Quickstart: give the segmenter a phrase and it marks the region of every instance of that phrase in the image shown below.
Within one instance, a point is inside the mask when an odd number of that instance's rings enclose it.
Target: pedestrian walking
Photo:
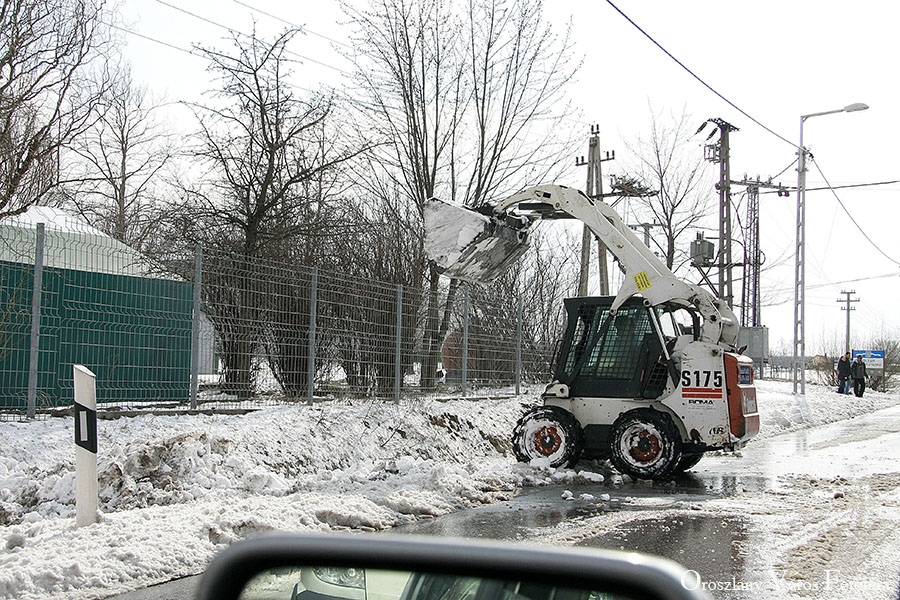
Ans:
[[[858,397],[862,397],[865,390],[866,366],[862,359],[862,355],[857,355],[856,360],[851,365],[851,376],[853,383],[854,394]]]
[[[851,355],[849,351],[837,361],[838,388],[837,392],[841,394],[850,394],[851,376]]]

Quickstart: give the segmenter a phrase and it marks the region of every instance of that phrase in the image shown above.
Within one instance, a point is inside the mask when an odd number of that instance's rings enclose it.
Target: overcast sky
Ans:
[[[706,88],[638,31],[606,1],[547,2],[547,17],[561,28],[571,19],[576,53],[585,61],[568,95],[579,112],[572,117],[584,126],[586,151],[589,123],[600,126],[601,148],[625,155],[625,145],[649,130],[650,109],[665,114],[690,113],[697,126],[709,117],[720,117],[740,129],[731,136],[732,179],[782,174],[777,180],[793,188],[797,183],[795,144],[799,142],[800,115],[836,109],[855,102],[868,103],[870,110],[811,118],[804,127],[804,142],[833,186],[900,179],[894,144],[900,137],[900,88],[896,81],[900,8],[893,3],[864,0],[852,3],[760,0],[748,2],[645,0],[613,0],[618,8],[715,90],[787,141],[761,128]],[[900,318],[896,311],[900,289],[900,248],[896,224],[900,183],[874,187],[838,190],[838,196],[874,246],[852,222],[829,190],[807,193],[807,355],[812,355],[833,344],[843,345],[845,314],[837,301],[842,290],[856,290],[859,300],[851,317],[853,347],[862,348],[869,339],[883,332],[900,336]],[[170,3],[196,14],[196,18],[156,0],[124,0],[123,14],[127,28],[186,50],[196,43],[224,48],[225,31],[197,16],[249,33],[255,25],[263,37],[281,30],[287,25],[262,12],[308,28],[306,35],[296,37],[289,48],[303,64],[296,64],[295,85],[313,90],[322,85],[345,86],[350,64],[338,51],[348,36],[337,1],[203,0]],[[792,334],[796,196],[761,195],[760,244],[772,268],[763,273],[763,324],[769,327],[771,350],[790,352]],[[134,78],[168,101],[195,100],[210,86],[204,59],[125,33],[125,55],[132,64]],[[172,106],[171,118],[189,127],[186,109]],[[825,184],[813,165],[806,184],[811,189]],[[583,188],[585,174],[575,170],[570,181],[556,182]],[[604,164],[604,174],[617,172],[617,161]],[[697,137],[698,154],[706,136]]]

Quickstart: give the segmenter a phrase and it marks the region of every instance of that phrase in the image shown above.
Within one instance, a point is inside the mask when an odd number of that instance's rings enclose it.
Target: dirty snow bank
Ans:
[[[0,424],[0,597],[33,598],[96,598],[201,571],[214,552],[232,541],[269,530],[379,530],[505,497],[542,470],[513,463],[509,434],[523,409],[520,399],[483,401],[425,402],[406,404],[351,402],[269,408],[244,416],[146,416],[99,422],[100,523],[80,529],[74,527],[74,464],[73,427],[70,419]]]

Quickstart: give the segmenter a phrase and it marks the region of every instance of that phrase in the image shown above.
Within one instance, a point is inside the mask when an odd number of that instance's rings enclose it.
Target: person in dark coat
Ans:
[[[850,394],[851,362],[851,354],[848,352],[838,360],[837,364],[838,386],[837,392],[841,394]]]
[[[866,366],[862,359],[862,355],[857,355],[856,360],[851,365],[851,376],[853,383],[854,394],[858,397],[862,397],[865,389]]]

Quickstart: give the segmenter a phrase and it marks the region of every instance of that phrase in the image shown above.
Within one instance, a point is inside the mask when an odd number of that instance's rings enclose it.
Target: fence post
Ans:
[[[397,311],[396,322],[395,347],[395,367],[394,390],[394,401],[399,404],[402,378],[401,349],[402,326],[403,306],[403,285],[398,283],[397,288],[396,313]]]
[[[462,360],[461,375],[461,394],[464,398],[467,394],[467,385],[468,347],[468,336],[469,314],[469,287],[465,285],[464,290],[463,334]]]
[[[516,332],[515,377],[515,395],[520,395],[520,387],[522,376],[522,340],[523,318],[523,298],[519,295],[517,306],[517,328]]]
[[[98,495],[97,456],[97,423],[95,374],[84,366],[75,364],[73,368],[76,459],[76,527],[97,523]]]
[[[40,332],[42,289],[42,278],[45,236],[45,223],[37,223],[36,233],[33,282],[32,309],[32,315],[30,333],[29,371],[28,375],[26,417],[30,419],[35,418],[38,380],[38,372],[40,348]]]
[[[191,343],[191,371],[190,394],[190,408],[194,411],[197,407],[197,401],[199,382],[199,362],[200,312],[202,277],[203,254],[201,245],[197,244],[195,248],[195,262],[193,296],[193,309]]]
[[[316,340],[316,324],[318,271],[317,267],[313,267],[311,276],[310,297],[309,320],[308,361],[307,375],[308,379],[307,386],[308,404],[313,405],[315,366]]]

